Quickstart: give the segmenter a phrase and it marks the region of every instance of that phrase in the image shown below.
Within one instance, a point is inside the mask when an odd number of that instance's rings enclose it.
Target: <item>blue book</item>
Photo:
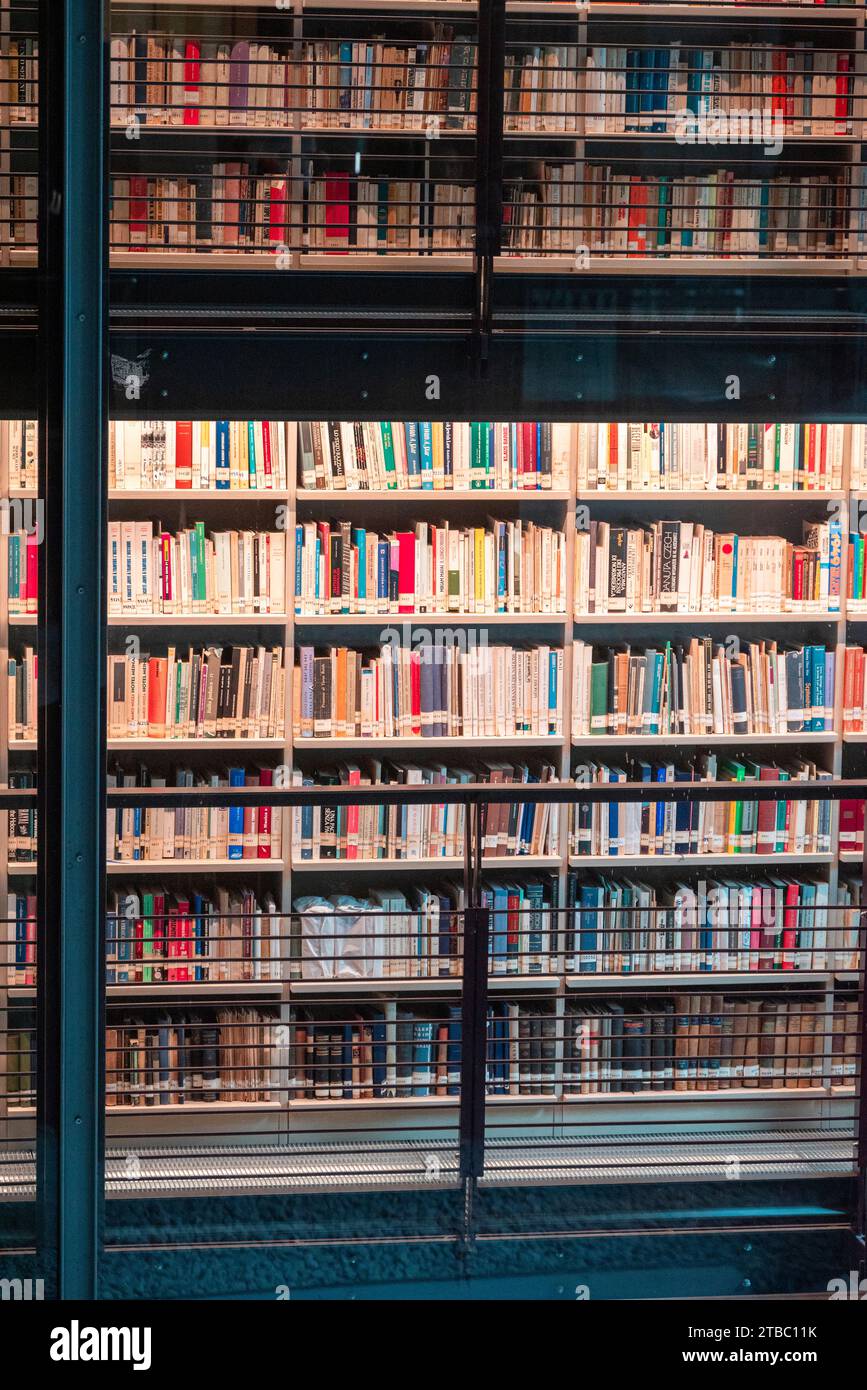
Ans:
[[[432,1021],[414,1020],[412,1027],[413,1053],[412,1082],[412,1095],[417,1096],[428,1096],[431,1090],[434,1025]]]
[[[244,812],[243,806],[229,807],[228,834],[228,859],[233,860],[239,860],[243,858]],[[243,768],[229,768],[229,787],[243,787],[245,783],[245,772]]]
[[[805,645],[801,653],[801,662],[803,674],[804,706],[802,728],[805,733],[813,731],[813,719],[812,708],[814,703],[813,676],[813,648]]]
[[[193,919],[194,958],[200,958],[208,955],[208,947],[206,935],[206,920],[203,910],[205,900],[199,892],[193,892],[191,904]],[[194,978],[197,982],[207,979],[207,967],[197,963],[194,967]]]
[[[248,425],[248,460],[249,486],[250,490],[255,490],[257,485],[256,445],[255,436],[255,423],[249,420]]]
[[[338,109],[347,112],[351,111],[352,97],[353,57],[353,42],[341,42],[340,48],[339,90]]]
[[[379,541],[377,548],[377,599],[388,599],[389,595],[390,553],[390,544],[386,541]]]
[[[446,1056],[447,1068],[447,1094],[456,1095],[460,1093],[462,1057],[461,1046],[461,1009],[459,1005],[451,1005],[449,1009]]]
[[[357,565],[356,569],[357,581],[357,597],[361,600],[365,600],[367,596],[366,585],[367,563],[366,548],[366,528],[353,528],[352,537],[357,549]]]
[[[341,1074],[342,1094],[344,1099],[352,1099],[353,1094],[352,1085],[352,1056],[353,1048],[351,1023],[344,1023],[342,1027],[341,1066]]]
[[[301,614],[301,608],[303,561],[304,530],[303,525],[296,525],[295,567],[295,593],[296,601],[295,610],[296,614]]]
[[[600,886],[582,884],[580,894],[578,944],[579,948],[579,973],[595,973],[599,922],[597,912],[602,905],[603,891]]]
[[[423,490],[433,490],[434,485],[433,478],[433,455],[432,426],[430,421],[420,422],[419,430],[420,440],[420,451],[422,486]]]
[[[556,733],[556,725],[558,694],[558,665],[557,652],[552,650],[549,654],[549,717],[548,732],[552,734]]]
[[[407,466],[408,477],[417,477],[421,474],[420,453],[418,430],[418,423],[407,421],[404,426],[406,446]]]
[[[231,473],[230,456],[230,439],[229,422],[224,420],[217,420],[216,426],[215,486],[217,490],[229,490]]]
[[[654,93],[653,100],[653,108],[655,113],[661,113],[663,119],[656,119],[652,127],[654,131],[665,132],[667,125],[666,115],[668,106],[668,94],[670,63],[670,50],[666,48],[655,49],[653,84]]]
[[[374,1095],[380,1097],[387,1095],[387,1043],[386,1024],[382,1018],[373,1023],[372,1030],[372,1055],[373,1087]]]
[[[508,891],[504,885],[498,884],[493,887],[493,912],[491,924],[491,932],[493,967],[494,973],[504,973],[507,968],[508,936]]]

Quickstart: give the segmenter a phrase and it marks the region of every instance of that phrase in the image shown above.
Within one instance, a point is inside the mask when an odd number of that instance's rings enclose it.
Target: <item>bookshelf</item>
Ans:
[[[756,535],[800,536],[803,524],[834,516],[847,526],[864,448],[858,426],[841,426],[840,474],[834,486],[779,491],[743,487],[743,476],[727,478],[728,486],[653,492],[579,487],[579,460],[586,456],[585,425],[561,426],[563,472],[549,487],[337,490],[302,487],[302,424],[285,421],[286,486],[260,491],[110,487],[110,521],[157,516],[171,533],[198,521],[200,503],[215,528],[264,526],[267,513],[280,516],[287,539],[285,611],[272,615],[116,615],[110,625],[110,651],[120,651],[141,626],[153,642],[171,641],[172,629],[194,629],[188,641],[226,642],[263,626],[292,655],[285,669],[286,724],[282,738],[112,738],[109,753],[164,771],[179,752],[195,770],[222,756],[315,772],[347,757],[393,757],[396,761],[542,758],[565,780],[578,775],[586,758],[636,755],[679,759],[710,749],[774,760],[802,753],[834,779],[848,773],[867,735],[843,734],[843,669],[836,668],[830,728],[794,733],[575,736],[571,732],[573,644],[627,640],[643,647],[664,630],[802,641],[804,632],[834,649],[857,640],[859,629],[847,603],[847,547],[841,561],[839,609],[807,612],[589,614],[573,610],[579,506],[595,520],[634,525],[662,514]],[[514,1019],[539,1018],[551,1034],[550,1078],[537,1094],[488,1094],[490,1141],[495,1147],[503,1134],[531,1142],[550,1127],[566,1141],[616,1114],[618,1122],[658,1130],[686,1108],[697,1125],[723,1123],[746,1135],[755,1121],[850,1124],[854,1092],[828,1024],[806,1085],[784,1060],[778,1083],[680,1092],[669,1086],[631,1093],[577,1092],[569,1084],[565,1060],[577,999],[604,1013],[613,1002],[667,1013],[678,998],[714,998],[817,1009],[829,1020],[855,997],[850,915],[829,913],[830,932],[850,932],[804,950],[795,970],[736,968],[719,956],[715,968],[619,968],[610,962],[580,974],[565,941],[570,876],[640,879],[654,886],[721,876],[749,884],[769,874],[826,885],[829,906],[861,857],[855,850],[837,851],[838,805],[832,802],[830,848],[735,853],[576,854],[570,851],[569,814],[563,807],[549,853],[487,853],[481,867],[485,884],[539,881],[556,891],[544,899],[555,944],[536,972],[494,956],[488,980],[490,996]],[[151,1019],[156,1008],[257,1009],[265,1028],[291,1030],[355,1012],[370,1026],[396,1027],[408,1016],[442,1030],[460,998],[462,979],[458,960],[441,975],[442,963],[375,959],[354,974],[315,973],[317,955],[304,955],[297,901],[343,893],[363,901],[390,884],[402,892],[461,880],[465,867],[462,852],[379,858],[300,858],[291,810],[282,814],[282,853],[268,860],[149,857],[108,863],[109,891],[151,884],[253,886],[260,901],[274,897],[273,978],[109,982],[108,1004]],[[490,626],[496,637],[554,644],[563,649],[563,733],[555,736],[300,737],[293,723],[293,676],[300,646],[375,646],[376,631],[393,626],[409,641],[416,629],[451,630],[450,639]],[[435,612],[298,614],[294,589],[298,528],[348,515],[358,529],[410,532],[418,521],[484,525],[486,515],[553,527],[565,536],[566,612],[553,614]],[[182,1128],[206,1144],[227,1136],[300,1145],[348,1139],[361,1124],[394,1143],[454,1133],[459,1098],[451,1094],[315,1095],[297,1081],[291,1042],[275,1045],[270,1072],[278,1079],[267,1100],[190,1102]],[[112,1140],[169,1144],[180,1119],[175,1108],[116,1102],[109,1107]],[[33,864],[9,862],[6,892],[20,890],[32,878]],[[6,985],[5,1004],[23,1008],[32,997],[32,985]],[[8,653],[27,638],[9,618],[0,634]],[[10,1134],[23,1134],[29,1118],[26,1106],[6,1113]],[[33,754],[35,743],[4,740],[4,757]],[[9,423],[0,439],[8,467]]]

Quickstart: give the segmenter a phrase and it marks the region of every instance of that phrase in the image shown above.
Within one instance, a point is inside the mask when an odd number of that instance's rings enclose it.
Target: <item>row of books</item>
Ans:
[[[5,1070],[4,1085],[8,1105],[11,1110],[36,1106],[36,1038],[35,1029],[23,1029],[14,1027],[8,1029],[4,1034],[5,1052]]]
[[[152,656],[148,653],[113,655],[108,657],[108,735],[109,739],[278,738],[283,736],[286,675],[286,655],[281,645],[271,648],[236,645],[188,648],[185,656],[172,645],[165,656]]]
[[[687,613],[836,612],[840,610],[843,557],[843,530],[839,520],[802,523],[803,544],[795,544],[780,535],[746,536],[731,532],[716,532],[699,522],[662,520],[634,527],[591,521],[587,530],[576,532],[574,592],[575,613]]]
[[[577,491],[716,491],[805,491],[842,488],[846,428],[843,424],[745,423],[611,423],[579,423],[577,442]],[[867,479],[867,460],[863,445],[859,456],[865,458],[864,475]]]
[[[39,194],[38,177],[34,175],[6,172],[0,181],[0,246],[6,246],[20,250],[31,250],[36,248],[38,236],[38,198]]]
[[[9,615],[37,614],[38,610],[38,554],[39,536],[34,528],[33,532],[18,529],[7,536],[7,603]]]
[[[268,981],[282,979],[280,920],[272,894],[257,894],[251,888],[219,885],[190,891],[151,884],[131,884],[112,890],[108,896],[106,927],[106,981],[107,985]],[[16,948],[16,971],[21,968]]]
[[[853,132],[852,98],[855,92],[854,55],[848,51],[817,47],[809,40],[785,46],[768,43],[736,43],[697,48],[676,39],[664,47],[591,46],[587,51],[586,74],[580,74],[585,96],[585,130],[588,135],[632,132],[682,134],[688,126],[682,118],[706,121],[708,142],[732,136],[731,119],[748,140],[751,119],[773,123],[774,130],[786,135],[845,136]]]
[[[865,660],[865,649],[861,646],[851,645],[842,649],[843,664],[842,729],[843,733],[858,733],[867,732],[867,660]]]
[[[476,43],[456,35],[451,25],[435,24],[430,38],[414,43],[373,40],[305,39],[297,46],[240,38],[232,42],[154,31],[113,35],[111,43],[111,99],[113,123],[127,125],[285,129],[304,127],[425,130],[430,119],[440,120],[445,129],[468,130],[475,107]]]
[[[857,1001],[835,1000],[830,1010],[823,999],[763,999],[692,994],[627,1006],[611,1001],[591,1004],[577,1003],[567,1009],[562,1083],[567,1094],[584,1095],[657,1091],[717,1091],[721,1089],[839,1087],[854,1084],[857,1050]]]
[[[293,182],[291,164],[269,173],[258,171],[246,160],[227,160],[189,174],[116,174],[111,179],[110,218],[110,246],[113,251],[184,249],[204,251],[268,251],[285,260],[292,252],[414,253],[473,249],[475,233],[475,195],[473,183],[458,179],[396,178],[388,174],[364,176],[338,169],[319,172],[306,160],[304,178]]]
[[[867,598],[867,538],[859,532],[850,532],[848,546],[847,585],[847,600],[854,602],[864,602]]]
[[[281,810],[267,806],[224,807],[180,805],[176,808],[110,808],[107,812],[107,856],[112,862],[159,861],[231,861],[264,863],[281,858],[283,843]],[[164,776],[144,767],[132,773],[111,769],[106,776],[108,787],[190,788],[201,787],[268,787],[274,785],[272,768],[233,767],[215,772],[179,768]]]
[[[192,1103],[268,1103],[276,1098],[277,1047],[273,1014],[262,1008],[220,1008],[195,1014],[171,1013],[157,1019],[126,1017],[116,1023],[111,1020],[106,1029],[106,1104],[108,1108],[177,1105]]]
[[[696,257],[765,257],[803,258],[844,256],[849,250],[849,185],[844,172],[748,178],[734,169],[721,169],[696,175],[627,173],[608,165],[577,161],[570,164],[543,163],[533,174],[506,185],[504,208],[506,250],[519,255],[540,254],[626,256],[637,258],[675,255],[687,261]]]
[[[572,427],[565,424],[534,422],[511,423],[491,422],[431,421],[333,422],[303,421],[299,422],[300,484],[306,490],[468,490],[483,489],[532,490],[566,489],[569,485]]]
[[[808,760],[797,758],[783,765],[755,761],[745,758],[719,758],[711,752],[681,763],[626,759],[626,765],[615,768],[595,761],[583,765],[580,771],[584,782],[615,785],[623,782],[688,784],[697,780],[732,784],[734,795],[726,801],[694,800],[630,802],[580,802],[571,808],[569,839],[570,853],[579,856],[666,856],[759,854],[764,856],[831,852],[831,801],[785,798],[783,785],[776,800],[740,800],[734,790],[744,782],[783,783],[791,781],[823,782],[832,776]]]
[[[261,491],[285,490],[287,486],[287,447],[285,421],[127,420],[111,422],[109,430],[109,488],[121,490],[180,490]],[[27,451],[27,462],[35,452],[35,442]]]
[[[4,434],[5,460],[8,473],[8,485],[11,491],[18,489],[35,489],[38,485],[38,425],[36,420],[16,419],[9,418],[0,422]],[[110,426],[112,432],[116,426]]]
[[[33,647],[25,646],[22,658],[8,657],[7,662],[8,737],[10,742],[35,741],[37,736],[38,657]]]
[[[293,729],[298,739],[345,737],[380,738],[555,736],[563,732],[563,650],[548,647],[472,646],[463,651],[457,645],[436,645],[412,650],[387,644],[373,654],[335,646],[320,655],[312,645],[299,647],[299,662],[293,672]]]
[[[419,522],[413,530],[388,531],[385,535],[348,521],[299,523],[295,528],[295,612],[302,615],[432,613],[441,614],[566,613],[566,549],[564,532],[530,522],[489,520],[487,524],[475,527]]]
[[[465,807],[454,804],[430,804],[342,806],[327,804],[294,809],[290,812],[293,859],[300,861],[409,860],[424,858],[463,858],[466,821]],[[553,765],[542,763],[495,762],[485,759],[472,768],[456,768],[441,764],[420,765],[369,758],[361,762],[339,764],[333,771],[319,768],[313,774],[293,768],[291,785],[301,787],[354,786],[461,786],[472,782],[537,784],[558,781],[558,771]],[[489,807],[482,841],[485,854],[497,858],[559,854],[560,809],[555,804],[507,803]]]
[[[348,1100],[458,1095],[460,1091],[461,1055],[461,1010],[455,1005],[412,1008],[388,1003],[384,1007],[346,1008],[328,1006],[325,1013],[313,1006],[294,1009],[288,1046],[289,1100]]]
[[[691,639],[687,645],[666,643],[664,649],[633,650],[630,646],[596,649],[592,644],[576,641],[573,651],[572,732],[574,737],[607,736],[733,734],[791,734],[832,730],[834,725],[836,651],[820,645],[779,649],[776,641],[747,643],[735,654],[706,637]]]
[[[234,530],[207,532],[205,522],[197,522],[173,535],[158,522],[108,522],[108,615],[172,614],[183,615],[225,614],[230,615],[282,614],[286,613],[286,531]],[[12,554],[10,548],[10,603],[12,592]],[[29,604],[29,571],[26,595]]]
[[[504,79],[504,129],[506,133],[551,132],[580,132],[581,92],[586,82],[581,50],[574,45],[536,45],[531,48],[515,46],[507,48]]]
[[[465,892],[463,885],[446,880],[435,888],[423,886],[407,890],[396,887],[374,888],[363,899],[346,894],[308,895],[293,901],[291,978],[305,979],[440,978],[462,974]],[[521,878],[520,882],[482,882],[479,903],[492,912],[489,940],[489,970],[497,974],[541,975],[556,971],[558,890],[556,878]]]
[[[7,813],[7,860],[12,863],[34,863],[37,856],[37,813],[35,805],[10,809]],[[36,775],[29,771],[10,771],[7,780],[11,790],[22,790],[31,789],[36,786]]]
[[[299,485],[306,490],[510,490],[569,489],[574,456],[578,492],[771,491],[800,492],[843,488],[845,454],[851,456],[850,486],[867,488],[867,427],[859,424],[612,422],[591,423],[421,421],[345,422],[299,421]],[[286,422],[171,421],[111,421],[109,433],[109,486],[121,490],[257,490],[286,487]],[[36,487],[37,445],[36,422],[9,420],[9,481],[13,488]],[[846,429],[851,428],[851,446],[847,452]]]
[[[567,906],[560,944],[566,973],[630,975],[735,972],[858,970],[860,957],[860,881],[842,879],[834,898],[827,881],[765,876],[751,881],[715,877],[694,882],[649,883],[570,870],[567,881]]]
[[[36,982],[37,934],[37,900],[35,892],[9,891],[6,898],[6,911],[2,935],[2,950],[0,954],[0,985],[17,986],[34,986]]]

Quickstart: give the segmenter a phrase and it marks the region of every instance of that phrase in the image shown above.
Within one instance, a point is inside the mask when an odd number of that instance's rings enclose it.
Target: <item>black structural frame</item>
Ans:
[[[505,45],[505,0],[479,0],[478,248],[473,273],[418,286],[404,274],[340,275],[339,292],[325,275],[258,272],[213,276],[207,271],[112,275],[112,352],[129,362],[147,361],[140,399],[131,405],[119,383],[109,385],[106,300],[107,8],[104,0],[42,0],[40,7],[40,90],[39,357],[32,352],[33,336],[0,329],[8,368],[0,393],[20,414],[40,372],[40,494],[46,506],[45,544],[41,548],[39,787],[38,1189],[40,1258],[50,1296],[85,1299],[96,1295],[103,1199],[104,672],[105,429],[107,416],[208,414],[217,388],[223,415],[269,416],[277,398],[289,418],[327,418],[338,391],[342,410],[360,418],[511,418],[519,401],[523,418],[604,419],[614,408],[634,418],[714,419],[863,417],[867,297],[863,282],[762,277],[710,277],[697,284],[679,276],[628,278],[495,276],[502,210],[502,94],[497,81]],[[488,923],[475,898],[468,913],[460,1135],[467,1233],[471,1233],[473,1192],[484,1163],[484,1019]],[[474,810],[467,872],[477,884],[484,804],[517,798],[554,801],[648,799],[648,788],[566,786],[430,788],[437,801],[463,801]],[[120,791],[108,792],[108,805],[221,804],[221,793]],[[861,1103],[858,1121],[858,1190],[852,1230],[864,1261],[867,1108]],[[315,792],[231,790],[231,802],[288,806],[318,799]],[[789,795],[811,799],[867,795],[867,781],[788,786]],[[4,287],[4,313],[25,322],[32,281],[11,271]],[[728,798],[729,788],[653,787],[653,798]],[[428,800],[423,789],[378,788],[369,797],[379,802]],[[327,789],[328,803],[364,800],[365,792]],[[0,807],[32,804],[33,794],[0,792]],[[726,398],[723,382],[733,372],[742,378],[740,399]],[[424,384],[432,372],[440,377],[439,404],[431,406]],[[867,1059],[867,1020],[861,1011],[861,1060]],[[749,789],[756,799],[775,796],[773,787]],[[353,292],[364,311],[344,313]],[[411,287],[419,303],[405,310]]]

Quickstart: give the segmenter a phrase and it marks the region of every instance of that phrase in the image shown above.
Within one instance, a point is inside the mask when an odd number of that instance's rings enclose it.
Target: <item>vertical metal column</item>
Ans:
[[[465,830],[466,888],[467,905],[464,918],[463,979],[461,1028],[461,1080],[459,1124],[460,1171],[465,1193],[465,1216],[464,1237],[470,1239],[472,1232],[472,1209],[476,1182],[484,1167],[487,977],[488,962],[489,912],[479,906],[481,865],[484,839],[485,805],[475,800],[466,810]]]
[[[856,1081],[857,1101],[856,1153],[857,1157],[856,1229],[857,1253],[859,1257],[859,1276],[867,1273],[867,1190],[867,1106],[863,1089],[867,1083],[867,834],[865,834],[862,854],[860,907],[858,941],[858,1056]]]
[[[104,813],[103,809],[105,636],[104,597],[105,508],[102,460],[105,452],[106,301],[105,226],[107,147],[105,0],[43,0],[40,9],[40,213],[39,228],[41,380],[40,435],[40,494],[45,504],[45,543],[40,547],[39,698],[39,997],[38,1194],[41,1219],[40,1242],[54,1295],[68,1300],[96,1297],[103,1176],[103,1019]]]
[[[477,125],[476,148],[476,215],[474,353],[480,368],[487,362],[492,319],[493,259],[501,250],[503,187],[503,78],[505,66],[505,0],[479,0]]]

